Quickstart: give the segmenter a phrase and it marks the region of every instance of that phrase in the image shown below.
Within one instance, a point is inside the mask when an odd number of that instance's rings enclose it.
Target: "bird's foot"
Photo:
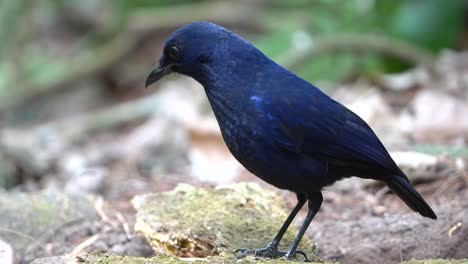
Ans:
[[[276,247],[272,246],[268,246],[263,248],[257,249],[246,249],[244,248],[238,249],[233,253],[240,253],[235,258],[240,259],[250,255],[267,258],[278,258],[284,256],[283,252],[278,251]]]
[[[309,260],[305,252],[300,250],[296,250],[294,254],[288,254],[288,252],[278,250],[277,247],[270,245],[266,246],[266,247],[258,249],[246,249],[244,248],[238,249],[233,253],[240,253],[236,256],[237,260],[245,257],[249,255],[252,255],[257,257],[270,258],[278,258],[282,257],[287,259],[291,259],[295,257],[299,254],[303,256],[304,258],[304,262],[309,262]]]

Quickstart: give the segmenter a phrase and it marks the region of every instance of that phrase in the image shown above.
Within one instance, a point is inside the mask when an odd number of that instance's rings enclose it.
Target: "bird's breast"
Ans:
[[[228,92],[224,93],[216,92],[216,88],[206,90],[210,104],[215,115],[224,139],[228,147],[234,156],[239,159],[240,156],[248,155],[252,150],[256,137],[259,133],[259,128],[255,126],[254,121],[250,116],[251,111],[249,106],[244,104],[246,101],[238,94],[230,95]],[[233,90],[233,88],[227,90]]]
[[[221,94],[207,90],[208,98],[219,125],[224,140],[227,146],[235,158],[251,172],[258,171],[258,167],[263,163],[268,162],[265,157],[265,153],[276,153],[274,141],[270,135],[271,129],[269,125],[271,121],[267,115],[258,109],[258,105],[262,103],[262,97],[258,96],[244,96],[240,93],[230,96],[227,94]]]
[[[242,163],[246,161],[251,159],[258,151],[261,151],[264,146],[262,136],[262,129],[255,125],[250,123],[245,113],[242,113],[234,118],[227,120],[218,120],[220,127],[221,131],[226,144],[233,155],[237,159]]]

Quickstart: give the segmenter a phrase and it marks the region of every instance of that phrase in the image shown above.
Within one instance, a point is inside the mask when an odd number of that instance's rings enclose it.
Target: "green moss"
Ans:
[[[51,205],[51,203],[45,199],[40,199],[42,198],[36,196],[30,200],[30,209],[35,212],[35,217],[31,220],[31,224],[32,224],[37,227],[47,226],[51,221],[51,215],[53,215],[57,212],[57,208],[55,208],[55,205]]]
[[[210,257],[199,259],[201,258],[187,258],[179,259],[179,258],[161,255],[155,256],[151,258],[146,258],[123,256],[119,256],[104,254],[97,254],[93,253],[82,256],[80,256],[76,259],[78,263],[93,264],[151,264],[155,263],[160,264],[171,264],[204,263],[219,263],[230,264],[239,263],[246,264],[257,263],[280,264],[289,264],[294,262],[283,259],[255,259],[252,257],[247,257],[241,260],[237,260],[233,257],[210,256]]]
[[[67,257],[52,257],[35,260],[32,264],[64,264],[73,262],[87,264],[165,264],[207,263],[217,263],[232,264],[236,263],[249,264],[257,263],[280,264],[289,264],[294,262],[282,259],[256,259],[252,257],[247,257],[241,260],[237,260],[233,257],[212,256],[205,258],[180,258],[163,255],[159,255],[149,258],[123,256],[119,256],[99,253],[89,253],[85,255],[81,255],[75,258]],[[418,260],[412,260],[402,263],[407,264],[468,264],[468,259],[455,260],[453,259],[440,259]]]
[[[269,243],[287,217],[286,207],[283,201],[273,192],[264,190],[256,184],[248,183],[242,183],[234,185],[226,186],[211,189],[199,189],[183,183],[170,192],[152,194],[134,197],[133,203],[137,211],[137,221],[134,229],[145,236],[156,251],[178,256],[189,257],[203,257],[217,255],[234,259],[233,251],[239,248],[257,248],[262,247]],[[293,224],[284,236],[281,247],[285,249],[291,244],[297,232],[297,228]],[[300,245],[301,249],[308,253],[309,258],[314,258],[315,245],[305,237]]]
[[[86,196],[71,196],[55,191],[50,190],[34,193],[8,192],[0,192],[0,227],[0,237],[12,245],[16,252],[20,254],[29,247],[36,237],[43,236],[49,233],[53,233],[55,229],[60,227],[67,223],[83,218],[91,220],[96,217],[94,206],[94,198]]]
[[[468,264],[468,259],[461,259],[457,260],[453,259],[436,259],[422,260],[418,260],[412,259],[412,260],[404,262],[402,263],[407,264]]]

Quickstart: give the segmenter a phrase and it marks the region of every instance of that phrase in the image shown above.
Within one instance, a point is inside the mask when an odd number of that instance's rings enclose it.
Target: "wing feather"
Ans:
[[[325,157],[332,161],[344,164],[357,164],[374,168],[378,167],[392,171],[398,170],[398,168],[379,139],[365,121],[344,106],[330,98],[317,88],[313,87],[309,90],[291,90],[287,97],[271,96],[262,107],[270,117],[273,136],[279,146],[293,152],[307,155]]]

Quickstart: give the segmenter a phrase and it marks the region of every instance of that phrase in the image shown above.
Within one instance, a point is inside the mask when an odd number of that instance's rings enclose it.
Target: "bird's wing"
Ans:
[[[269,115],[273,129],[271,130],[276,141],[281,147],[293,152],[316,156],[324,157],[331,162],[343,164],[352,164],[364,166],[378,167],[393,171],[398,169],[383,145],[366,122],[347,108],[330,98],[315,87],[309,90],[296,92],[291,91],[285,96],[271,96],[263,106],[264,111]]]

